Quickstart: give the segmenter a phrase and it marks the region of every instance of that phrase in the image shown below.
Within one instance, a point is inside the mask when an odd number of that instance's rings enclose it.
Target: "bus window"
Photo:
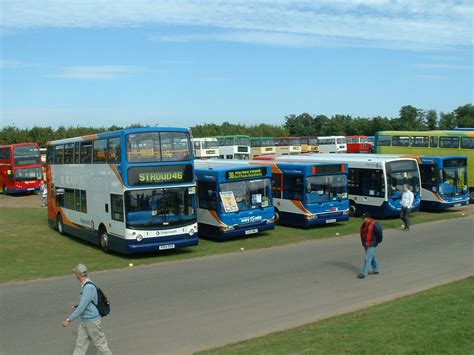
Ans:
[[[474,138],[472,137],[462,137],[461,144],[461,148],[464,149],[474,149]]]
[[[55,155],[54,164],[63,164],[64,148],[64,146],[62,145],[56,145],[55,148]]]
[[[420,171],[422,182],[422,187],[430,191],[436,191],[438,180],[438,171],[437,166],[433,165],[424,164],[420,166]]]
[[[77,189],[75,190],[74,191],[75,209],[75,210],[80,212],[81,210],[81,190]]]
[[[194,146],[194,150],[195,148],[196,150],[201,148],[201,142],[199,141],[195,141],[193,142]]]
[[[10,160],[11,158],[10,149],[9,147],[7,148],[1,148],[0,151],[0,160]]]
[[[74,191],[74,189],[65,189],[64,192],[64,208],[72,210],[75,210]]]
[[[64,164],[73,164],[74,160],[74,143],[69,143],[71,144],[65,144],[64,149]]]
[[[120,163],[121,161],[121,152],[120,137],[117,137],[113,138],[109,138],[108,143],[108,149],[107,162],[110,163]]]
[[[121,195],[116,194],[112,194],[110,195],[111,201],[111,218],[116,221],[123,222],[124,220],[123,200],[123,196]]]
[[[284,199],[297,200],[302,201],[304,194],[304,177],[301,175],[284,175],[284,186],[283,197]]]
[[[92,162],[92,142],[88,141],[89,142],[81,142],[81,147],[80,158],[81,164],[88,164]]]
[[[188,142],[188,138],[185,133],[173,132],[169,132],[165,133],[160,133],[161,145],[161,152],[163,161],[178,161],[187,160],[190,158]]]
[[[272,177],[272,187],[273,197],[276,198],[281,198],[282,190],[282,174],[273,174]]]
[[[407,136],[393,136],[392,141],[392,145],[395,146],[409,146],[409,137]]]
[[[339,175],[331,175],[311,176],[307,177],[306,200],[307,203],[320,203],[332,201],[342,198],[346,192],[346,176],[341,174]]]
[[[350,168],[348,176],[348,185],[349,193],[355,195],[369,196],[376,197],[384,197],[385,192],[384,189],[384,183],[383,172],[382,170],[374,169]]]
[[[238,211],[244,211],[257,208],[261,206],[268,207],[270,202],[268,197],[270,192],[270,183],[269,179],[260,179],[256,180],[248,180],[228,182],[220,184],[220,192],[233,192],[238,207]]]
[[[205,181],[198,181],[199,203],[199,207],[204,209],[211,210],[216,210],[217,205],[216,201],[217,197],[216,189],[217,187],[215,182]]]
[[[74,164],[79,164],[80,162],[80,142],[76,142],[75,144],[74,151]]]
[[[428,147],[429,145],[429,137],[425,136],[413,136],[415,137],[411,137],[411,146],[416,147]]]
[[[438,146],[438,138],[439,137],[434,136],[430,137],[430,144],[431,148],[437,148]]]
[[[54,155],[55,147],[53,146],[48,146],[47,151],[47,155],[46,162],[49,164],[53,164],[54,162]]]
[[[107,140],[105,139],[101,139],[99,140],[95,140],[93,143],[93,163],[96,164],[105,163],[106,161]]]
[[[143,133],[129,134],[127,137],[127,160],[134,163],[137,162],[156,162],[161,161],[160,136],[158,132],[151,132],[149,133],[145,132]]]
[[[459,137],[440,137],[440,148],[459,148]]]
[[[413,192],[419,192],[418,169],[417,165],[415,161],[394,161],[386,164],[387,174],[387,185],[389,189],[389,197],[396,198],[401,198],[401,194],[403,191],[403,185],[406,183]]]
[[[391,146],[392,138],[391,136],[384,136],[382,135],[377,137],[377,145],[382,146]]]
[[[86,192],[85,190],[81,190],[81,212],[86,213],[87,213],[87,197]]]

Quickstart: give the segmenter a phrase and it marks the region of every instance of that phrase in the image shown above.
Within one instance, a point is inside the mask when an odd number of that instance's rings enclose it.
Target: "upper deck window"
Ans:
[[[250,139],[246,137],[236,137],[235,140],[235,144],[237,145],[241,145],[250,146]]]
[[[409,146],[409,141],[410,141],[408,136],[393,136],[392,143],[393,146]]]
[[[377,145],[380,146],[391,146],[392,138],[393,137],[385,135],[381,135],[377,137]]]
[[[416,147],[428,147],[429,145],[429,137],[425,136],[413,136],[415,137],[411,137],[411,146]]]
[[[22,146],[18,146],[14,147],[13,152],[14,164],[17,165],[40,164],[41,160],[39,150],[36,145],[26,145]]]
[[[438,138],[439,137],[434,136],[430,137],[430,144],[431,148],[437,148],[438,146]]]
[[[474,149],[474,137],[462,137],[461,142],[461,148],[466,149]]]
[[[134,163],[141,162],[177,161],[189,160],[191,156],[189,148],[189,137],[186,133],[178,132],[144,132],[142,133],[135,133],[127,135],[127,160]]]
[[[459,137],[448,137],[444,136],[446,137],[440,137],[440,148],[459,148]]]

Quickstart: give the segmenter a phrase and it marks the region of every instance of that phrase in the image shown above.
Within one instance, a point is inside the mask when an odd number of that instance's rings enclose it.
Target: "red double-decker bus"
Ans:
[[[372,153],[373,151],[373,143],[369,143],[368,136],[346,136],[347,142],[347,153]]]
[[[9,194],[29,192],[33,192],[40,189],[43,177],[41,157],[38,144],[34,143],[19,143],[21,144],[4,145],[0,145],[0,190],[5,194]]]

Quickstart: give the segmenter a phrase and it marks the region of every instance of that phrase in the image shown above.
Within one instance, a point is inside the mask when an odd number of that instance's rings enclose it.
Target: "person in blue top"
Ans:
[[[77,279],[81,284],[80,300],[79,305],[73,307],[73,313],[62,323],[63,327],[68,327],[71,322],[80,317],[81,321],[78,330],[78,335],[73,353],[75,355],[85,355],[89,346],[91,339],[101,354],[111,355],[112,353],[109,348],[105,335],[101,327],[101,317],[97,308],[98,298],[97,289],[88,276],[87,267],[83,264],[78,264],[73,270]]]

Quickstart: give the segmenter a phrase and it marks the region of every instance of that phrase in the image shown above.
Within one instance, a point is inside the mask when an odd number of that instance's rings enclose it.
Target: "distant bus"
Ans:
[[[443,131],[388,131],[378,132],[375,137],[375,152],[379,154],[396,154],[446,156],[450,156],[454,155],[467,157],[468,171],[468,186],[470,193],[470,199],[474,202],[474,131],[454,130],[447,130]]]
[[[300,141],[298,137],[277,137],[279,138],[275,138],[276,148],[276,154],[279,155],[297,155],[301,153],[301,145]]]
[[[47,154],[48,218],[50,225],[56,228],[60,234],[67,233],[100,246],[105,253],[110,250],[127,254],[143,252],[155,252],[182,247],[198,245],[194,168],[191,139],[188,130],[179,128],[135,128],[49,142]]]
[[[251,156],[252,160],[255,157],[263,155],[275,154],[276,152],[275,141],[273,137],[252,137],[251,139],[250,137],[251,151]]]
[[[317,154],[294,157],[286,161],[299,162],[339,162],[348,164],[348,189],[350,204],[350,210],[352,215],[359,215],[365,212],[369,212],[376,217],[385,217],[398,216],[401,209],[400,202],[404,184],[408,185],[414,194],[413,211],[419,210],[421,200],[420,173],[416,159],[411,158],[387,157],[378,157],[374,155],[358,154]]]
[[[468,178],[467,165],[467,158],[462,156],[420,156],[420,166],[422,193],[421,209],[437,210],[463,206],[469,204],[469,191],[467,185]]]
[[[317,137],[299,137],[299,139],[301,147],[301,153],[317,153],[320,151]]]
[[[272,175],[273,202],[278,220],[283,224],[304,227],[329,224],[349,220],[349,204],[347,192],[347,164],[328,162],[312,162],[296,161],[298,156],[260,156],[250,163],[260,165],[264,164],[272,167]],[[295,162],[290,161],[295,158]]]
[[[319,149],[320,153],[345,153],[347,152],[347,148],[346,137],[344,136],[326,136],[322,137],[318,137],[318,139]]]
[[[195,161],[198,192],[198,223],[199,233],[201,237],[221,240],[250,235],[265,231],[274,229],[275,219],[275,211],[273,207],[271,185],[271,168],[264,166],[252,166],[244,161],[236,162],[221,160]]]
[[[347,153],[372,153],[373,149],[373,144],[369,143],[368,138],[367,136],[346,136],[347,144]]]
[[[194,153],[196,159],[210,159],[219,157],[219,153],[218,142],[216,138],[208,137],[210,138],[193,138]]]
[[[0,145],[0,190],[5,194],[13,194],[18,193],[33,192],[40,189],[41,184],[43,180],[42,165],[38,143],[20,143],[20,144],[4,145]]]
[[[219,149],[219,159],[237,159],[248,160],[250,157],[250,137],[243,135],[234,135],[232,136],[217,136],[218,143]]]
[[[375,136],[367,136],[368,140],[369,143],[374,144],[375,140]]]

